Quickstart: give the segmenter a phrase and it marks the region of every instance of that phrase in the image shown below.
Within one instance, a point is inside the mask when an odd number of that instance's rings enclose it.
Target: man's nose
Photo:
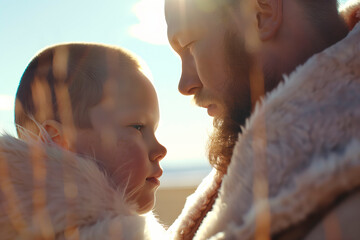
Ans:
[[[197,72],[196,64],[193,57],[189,52],[182,57],[182,72],[178,87],[179,92],[184,95],[192,95],[202,88],[202,82],[201,82]]]

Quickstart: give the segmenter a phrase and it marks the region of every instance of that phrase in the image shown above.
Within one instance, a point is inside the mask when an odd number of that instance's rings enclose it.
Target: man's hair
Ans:
[[[55,120],[61,123],[65,121],[72,121],[73,125],[80,128],[92,128],[89,116],[89,110],[102,100],[104,84],[110,78],[109,73],[115,69],[127,71],[134,71],[140,68],[138,61],[129,53],[123,49],[99,44],[75,43],[71,43],[52,46],[42,51],[34,57],[22,75],[16,95],[15,112],[15,121],[18,135],[21,139],[21,129],[24,128],[36,134],[39,132],[35,122],[41,123],[46,120]],[[114,67],[112,63],[117,63]]]
[[[327,12],[332,9],[333,10],[338,8],[338,1],[336,0],[295,0],[297,1],[301,4],[309,15],[310,16],[315,19],[317,18],[326,16],[326,12]]]
[[[305,7],[311,11],[316,11],[320,8],[327,8],[330,6],[332,6],[333,7],[338,5],[338,1],[336,0],[295,0],[297,1],[303,5]],[[244,1],[242,0],[224,0],[225,4],[228,5],[235,5],[239,3],[240,1]],[[256,0],[258,1],[260,0]]]
[[[333,31],[333,25],[328,23],[338,19],[335,19],[338,12],[338,0],[292,0],[297,2],[301,6],[304,11],[306,18],[310,21],[324,41],[332,43],[333,39],[337,39],[337,35],[336,31]],[[224,0],[226,9],[232,8],[237,6],[240,2],[245,0]],[[255,0],[260,1],[262,0]]]
[[[338,13],[338,0],[296,0],[303,8],[305,12],[306,16],[311,23],[319,34],[323,41],[329,44],[334,44],[338,39],[339,31],[334,31],[334,26],[332,23],[336,22],[340,19],[340,15]]]

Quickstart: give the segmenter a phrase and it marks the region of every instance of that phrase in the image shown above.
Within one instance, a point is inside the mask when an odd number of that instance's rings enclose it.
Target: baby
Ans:
[[[96,194],[90,195],[102,180],[91,176],[99,176],[99,172],[93,173],[98,168],[109,184],[104,189],[112,188],[123,197],[125,204],[132,207],[137,214],[145,214],[153,208],[155,201],[155,191],[160,186],[159,177],[163,174],[159,163],[166,154],[166,148],[157,141],[155,134],[159,120],[159,112],[157,96],[153,86],[147,77],[139,61],[131,54],[122,49],[105,45],[72,43],[53,46],[42,51],[30,62],[21,79],[16,96],[15,117],[19,138],[29,142],[29,137],[39,139],[47,146],[55,147],[66,161],[66,166],[61,168],[74,168],[68,157],[79,158],[74,161],[77,169],[75,185],[68,186],[64,183],[65,195],[89,193],[88,199],[83,202],[85,210],[88,203],[98,200],[104,211],[112,211],[111,215],[119,218],[118,214],[132,215],[131,211],[122,211],[105,205],[106,201],[112,202],[116,195],[103,196],[109,194],[102,189]],[[95,236],[111,226],[114,231],[126,232],[132,228],[139,232],[145,232],[139,225],[131,226],[131,221],[117,220],[107,220],[101,225],[99,220],[82,212],[73,218],[77,219],[73,225],[82,239],[99,239]],[[92,218],[92,222],[98,222],[95,230],[78,229],[79,222],[87,227],[87,218]],[[56,171],[52,174],[50,168],[51,160],[48,156],[43,168],[55,179]],[[0,139],[0,153],[6,150],[5,141]],[[85,157],[91,166],[79,167],[84,161]],[[54,236],[59,235],[55,224],[52,228]],[[143,235],[128,235],[123,232],[121,236],[137,236],[142,239]],[[62,206],[55,206],[59,210],[45,209],[57,213]],[[24,143],[14,143],[16,149],[20,145]],[[10,169],[13,163],[7,160]],[[51,195],[48,199],[58,200]],[[53,187],[49,192],[59,190]],[[0,232],[4,229],[0,222]],[[67,230],[60,228],[60,232],[65,231],[64,236]],[[103,235],[100,239],[107,239]],[[44,203],[44,208],[49,207]]]

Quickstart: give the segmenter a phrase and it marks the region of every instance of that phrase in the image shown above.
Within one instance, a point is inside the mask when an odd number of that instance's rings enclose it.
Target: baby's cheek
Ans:
[[[119,145],[119,149],[117,162],[124,166],[126,170],[126,172],[130,173],[130,171],[132,175],[142,175],[146,174],[146,169],[148,161],[148,156],[146,147],[144,145],[134,142],[130,142]]]
[[[133,177],[136,177],[136,180],[145,180],[148,174],[148,169],[149,162],[148,157],[146,153],[143,149],[139,148],[133,149],[134,151],[127,153],[130,155],[128,159],[129,159],[128,169],[133,173]]]
[[[118,142],[118,150],[122,152],[122,156],[127,157],[133,159],[142,159],[147,158],[147,149],[141,137],[134,137],[126,139],[125,139]]]

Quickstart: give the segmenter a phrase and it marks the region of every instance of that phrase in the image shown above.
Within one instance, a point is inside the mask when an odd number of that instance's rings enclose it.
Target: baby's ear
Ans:
[[[65,149],[69,150],[69,142],[66,138],[63,131],[62,124],[55,120],[45,120],[42,124],[43,130],[45,130],[45,132],[43,131],[39,131],[39,137],[44,141],[48,141],[46,140],[50,138],[53,142],[62,147]]]

